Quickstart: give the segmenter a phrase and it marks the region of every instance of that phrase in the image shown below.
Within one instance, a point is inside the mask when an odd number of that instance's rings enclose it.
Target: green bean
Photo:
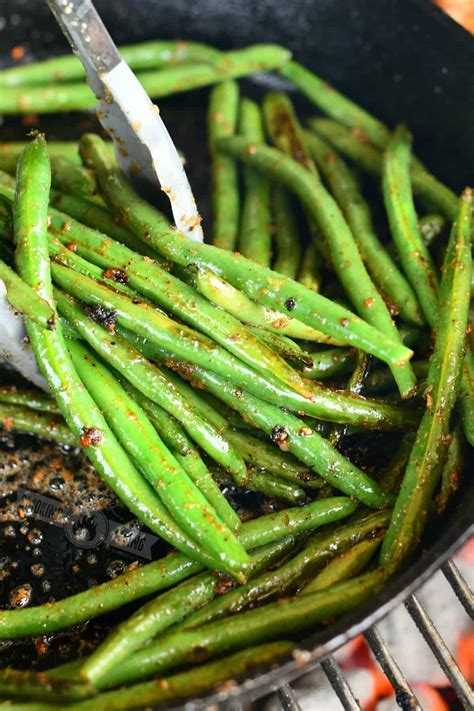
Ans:
[[[348,461],[323,438],[299,419],[282,411],[276,406],[258,399],[244,390],[238,390],[216,374],[189,364],[184,365],[185,376],[190,377],[197,382],[201,381],[210,391],[214,395],[244,415],[258,428],[263,429],[283,451],[289,451],[332,485],[349,496],[353,496],[370,506],[383,507],[390,501],[380,489],[376,483]]]
[[[32,699],[36,702],[49,701],[53,704],[68,704],[89,696],[96,696],[93,688],[82,681],[73,681],[51,678],[41,672],[34,672],[5,668],[0,671],[0,699],[24,699],[26,703]],[[48,709],[58,708],[58,706],[51,706],[47,704]],[[5,705],[0,701],[0,706]],[[7,708],[11,708],[10,703]]]
[[[441,474],[441,484],[439,493],[436,498],[436,504],[438,513],[443,513],[446,509],[452,498],[458,489],[460,484],[465,463],[465,444],[462,429],[459,422],[454,427],[451,434],[451,439],[447,453],[446,459]]]
[[[394,386],[394,382],[392,374],[388,369],[382,368],[374,371],[369,374],[365,382],[365,393],[367,394],[374,395],[390,391]],[[412,362],[413,371],[418,378],[423,380],[426,376],[428,371],[428,362],[424,360]]]
[[[322,111],[346,126],[363,131],[366,136],[375,146],[383,148],[388,142],[390,135],[386,126],[381,122],[348,98],[339,92],[333,87],[306,68],[294,61],[290,61],[280,68],[280,73],[287,79],[296,85],[300,91]]]
[[[212,601],[195,612],[176,627],[173,632],[197,628],[228,615],[240,612],[267,600],[276,594],[280,596],[291,591],[295,591],[309,578],[342,551],[362,541],[367,543],[366,538],[384,530],[390,521],[388,512],[370,515],[356,522],[349,520],[331,531],[323,531],[313,534],[300,553],[286,562],[274,571],[267,572],[243,586],[238,587]]]
[[[185,579],[203,570],[203,565],[178,552],[174,552],[161,559],[132,570],[97,586],[64,599],[39,606],[0,611],[0,639],[19,638],[57,631],[117,609],[133,601],[171,587]],[[352,503],[346,498],[336,498],[313,502],[303,507],[299,506],[279,511],[242,524],[239,539],[247,550],[266,545],[290,535],[297,535],[318,526],[326,525],[344,516],[344,512],[351,509]]]
[[[243,388],[260,398],[268,401],[279,407],[284,407],[323,420],[352,424],[370,429],[390,430],[397,429],[416,428],[419,421],[418,410],[410,406],[402,406],[376,400],[369,400],[353,394],[326,388],[318,383],[312,383],[312,396],[310,400],[288,390],[271,377],[261,378],[251,371],[243,372],[241,363],[235,362],[232,369],[222,373],[221,377],[233,387]],[[180,368],[180,364],[189,362],[176,356],[164,346],[146,339],[133,338],[132,343],[147,358],[167,365],[175,369]]]
[[[471,344],[467,348],[463,368],[461,384],[461,390],[459,402],[462,420],[464,435],[471,446],[474,447],[474,355]]]
[[[235,429],[228,429],[225,436],[238,450],[246,462],[258,469],[263,469],[293,483],[298,484],[304,488],[317,489],[321,488],[322,480],[300,464],[295,458],[288,454],[278,450],[259,439],[246,432],[242,432]]]
[[[272,662],[276,662],[280,658],[288,656],[294,647],[294,643],[282,641],[251,647],[214,662],[199,666],[190,670],[178,673],[169,677],[102,694],[93,699],[94,703],[82,702],[71,707],[79,711],[110,711],[128,709],[172,702],[178,699],[191,696],[197,696],[216,686],[224,685],[240,677],[246,678],[250,670],[256,667],[265,667]]]
[[[295,282],[242,257],[225,250],[220,250],[210,245],[199,244],[176,233],[156,210],[138,197],[131,187],[116,170],[111,167],[101,149],[101,141],[96,137],[88,136],[82,138],[82,152],[89,166],[94,168],[103,195],[110,207],[122,216],[126,225],[136,234],[154,247],[161,254],[171,261],[186,266],[193,263],[202,264],[212,268],[255,301],[284,311],[313,327],[337,338],[341,339],[386,361],[394,363],[406,362],[412,356],[409,351],[392,342],[353,314],[319,295],[309,291]],[[247,142],[239,137],[224,140],[238,142],[239,150],[246,151]],[[260,150],[269,151],[273,149],[259,146],[253,155],[258,155]],[[312,177],[301,169],[305,176]]]
[[[210,93],[208,112],[208,124],[209,146],[211,158],[212,192],[212,203],[213,217],[212,238],[213,244],[224,249],[234,249],[236,244],[239,224],[239,184],[238,167],[236,161],[230,157],[222,154],[216,150],[215,143],[219,138],[234,134],[236,129],[239,101],[239,88],[237,83],[231,79],[216,85]]]
[[[296,277],[301,259],[301,249],[298,226],[293,203],[291,198],[287,191],[279,185],[272,192],[272,198],[271,203],[274,225],[274,238],[276,255],[272,267],[273,270],[293,279]]]
[[[36,389],[28,389],[18,388],[14,385],[0,386],[0,403],[23,406],[43,413],[60,414],[60,411],[55,402],[51,397],[40,390]]]
[[[166,41],[160,40],[122,46],[118,49],[123,59],[134,71],[148,69],[156,69],[176,64],[185,64],[199,62],[213,62],[219,58],[221,53],[216,49],[204,44],[180,40]],[[15,87],[24,85],[31,86],[64,81],[71,81],[85,79],[84,67],[75,56],[70,54],[40,61],[11,67],[1,71],[0,76],[3,86]]]
[[[382,175],[382,153],[371,145],[360,131],[350,131],[334,121],[323,119],[311,119],[309,123],[311,129],[325,138],[340,152],[345,155],[364,170],[375,175]],[[411,177],[415,194],[432,204],[449,220],[455,220],[458,208],[458,198],[451,190],[441,183],[433,176],[419,166],[411,164]]]
[[[265,470],[256,469],[251,465],[248,466],[245,480],[237,481],[235,477],[233,479],[224,471],[220,468],[216,467],[212,467],[212,473],[213,477],[220,487],[227,489],[236,487],[244,491],[253,491],[262,494],[271,500],[278,499],[293,505],[306,503],[308,499],[305,491],[299,485],[284,479],[272,473]]]
[[[28,333],[38,364],[73,435],[80,440],[86,454],[101,477],[139,520],[144,523],[155,533],[207,564],[212,565],[211,559],[198,545],[183,536],[168,516],[159,499],[135,468],[111,432],[104,418],[83,385],[72,364],[58,323],[55,331],[47,331],[26,319]],[[54,304],[50,272],[46,231],[50,173],[48,156],[44,139],[36,138],[23,152],[19,161],[17,177],[18,184],[14,209],[14,220],[17,264],[19,273],[36,292],[50,304]]]
[[[382,181],[385,205],[389,220],[392,237],[397,248],[403,268],[418,298],[427,321],[433,327],[436,322],[438,306],[438,280],[432,260],[418,230],[417,219],[411,189],[410,178],[411,136],[402,126],[398,127],[388,145],[384,155],[383,176]]]
[[[87,341],[101,356],[105,361],[113,366],[140,391],[178,419],[192,438],[214,459],[237,475],[245,476],[245,465],[240,457],[220,434],[192,408],[157,367],[144,358],[117,333],[112,334],[104,328],[88,319],[75,300],[56,289],[55,297],[61,312],[71,321]],[[51,265],[56,275],[55,265]]]
[[[313,363],[310,367],[304,368],[303,373],[306,378],[318,380],[325,380],[344,375],[350,372],[356,356],[356,351],[352,349],[346,349],[334,348],[321,351],[311,352],[310,356]]]
[[[11,142],[0,142],[0,169],[8,173],[15,174],[16,170],[16,166],[21,153],[28,144],[26,141],[15,141]],[[60,156],[66,158],[77,166],[82,165],[78,149],[78,143],[75,141],[48,141],[47,148],[50,157]],[[3,79],[3,72],[0,77]]]
[[[20,405],[8,404],[0,403],[0,424],[8,431],[12,430],[32,434],[61,443],[75,446],[79,446],[79,439],[72,434],[66,424],[57,415],[50,413],[44,414]]]
[[[255,151],[249,152],[249,144],[242,138],[235,137],[221,140],[220,145],[223,149],[256,167],[293,190],[314,217],[324,233],[329,246],[334,266],[343,285],[359,312],[379,330],[377,335],[379,340],[382,333],[390,344],[390,349],[404,348],[399,341],[398,333],[387,309],[366,271],[350,231],[336,203],[318,180],[294,161],[266,146],[254,146]],[[392,366],[400,383],[401,392],[405,395],[412,389],[414,380],[405,359],[401,356]],[[390,363],[386,353],[377,356]],[[374,341],[371,348],[375,355],[376,350]]]
[[[304,250],[297,279],[304,287],[312,291],[319,292],[321,285],[321,268],[322,270],[321,258],[314,240],[308,244]]]
[[[238,244],[239,252],[248,258],[268,268],[271,260],[270,199],[270,185],[266,177],[246,166],[244,170],[244,184],[245,190],[243,199],[242,212]],[[241,102],[239,124],[239,133],[252,143],[264,143],[265,139],[260,108],[256,102],[244,98]],[[230,155],[226,157],[233,159]]]
[[[153,259],[156,259],[156,253],[146,245],[140,241],[130,232],[118,223],[107,209],[79,195],[70,195],[56,191],[52,191],[51,196],[51,204],[63,213],[69,215],[85,225],[113,238],[117,241],[140,253]]]
[[[402,318],[412,324],[419,325],[423,323],[423,318],[419,308],[415,294],[409,284],[375,234],[369,208],[364,199],[354,176],[348,167],[332,148],[315,134],[308,131],[305,135],[307,145],[320,170],[342,210],[351,229],[361,255],[374,282],[396,307]]]
[[[434,214],[432,215],[426,215],[419,220],[418,224],[418,228],[421,238],[428,249],[430,249],[433,245],[443,233],[446,227],[446,220],[442,215]]]
[[[156,71],[138,72],[136,76],[149,96],[158,98],[199,88],[221,82],[226,79],[237,78],[277,68],[287,62],[290,56],[288,51],[278,45],[252,45],[239,50],[222,53],[218,59],[211,64],[197,63],[190,65],[170,67]],[[49,86],[5,87],[0,98],[0,112],[5,114],[38,113],[56,113],[65,111],[90,109],[95,106],[96,100],[93,93],[87,85],[80,83],[62,83]]]
[[[205,267],[200,267],[196,270],[195,279],[196,288],[209,300],[243,322],[264,328],[272,332],[294,338],[336,345],[340,345],[344,343],[310,327],[303,323],[279,311],[255,303],[241,292],[223,279],[212,270]]]
[[[107,687],[140,679],[169,670],[196,656],[199,649],[199,659],[205,659],[256,643],[281,637],[286,634],[294,634],[300,630],[340,615],[367,600],[378,591],[386,580],[386,572],[381,567],[375,571],[335,585],[330,589],[303,596],[287,598],[235,615],[230,619],[218,620],[200,628],[170,634],[131,656],[126,664],[111,671],[105,681]]]
[[[59,213],[51,212],[51,228],[61,241],[70,244],[71,238],[78,251],[87,259],[102,266],[122,269],[129,281],[130,286],[200,330],[222,345],[229,351],[254,368],[267,376],[271,373],[301,392],[308,394],[307,388],[297,373],[249,333],[236,318],[217,309],[190,287],[157,265],[134,253],[124,246],[110,240],[104,240],[103,235],[71,221]],[[211,347],[210,340],[192,332],[204,344]],[[180,334],[191,333],[188,329],[181,327]],[[222,358],[229,358],[219,349]],[[170,326],[174,323],[168,319],[166,321]],[[217,349],[214,342],[212,349]]]
[[[17,310],[26,316],[33,322],[42,327],[50,329],[55,327],[55,315],[53,310],[44,299],[40,298],[29,285],[17,275],[4,261],[0,260],[0,280],[3,284],[4,294],[6,291],[6,298],[13,308]]]
[[[281,334],[258,327],[254,327],[248,326],[249,329],[254,335],[291,364],[295,368],[300,371],[304,370],[307,367],[311,367],[312,361],[310,354],[303,350],[300,345],[293,340]]]
[[[363,353],[359,351],[356,356],[356,363],[353,371],[347,382],[345,389],[350,392],[361,395],[364,389],[369,369],[369,360],[367,354]],[[338,446],[343,438],[347,435],[348,429],[348,425],[337,424],[333,424],[329,432],[328,439],[329,443],[334,447]]]
[[[322,571],[317,574],[315,578],[306,585],[302,591],[302,595],[313,593],[322,590],[327,589],[331,586],[360,574],[367,566],[381,542],[381,536],[380,534],[372,538],[365,539],[338,555],[328,563]]]
[[[403,436],[395,453],[389,461],[379,480],[380,485],[387,491],[393,493],[398,493],[400,489],[400,485],[406,468],[407,462],[411,453],[415,439],[415,433],[409,432]]]
[[[424,527],[432,497],[446,457],[449,435],[450,416],[456,399],[461,372],[470,293],[469,289],[471,262],[471,225],[472,191],[467,189],[462,196],[458,218],[453,227],[445,257],[440,293],[440,314],[438,319],[436,340],[427,378],[427,408],[421,422],[407,466],[399,496],[395,507],[391,524],[384,541],[381,556],[383,563],[393,568],[398,567],[419,542]]]
[[[85,347],[77,341],[69,343],[68,347],[78,373],[91,395],[104,414],[118,440],[136,463],[180,527],[209,552],[216,560],[216,568],[232,574],[234,570],[241,571],[248,561],[248,557],[230,530],[218,517],[204,496],[163,443],[142,409],[126,392],[102,363]]]
[[[214,574],[205,572],[186,581],[148,602],[116,627],[87,659],[81,668],[80,675],[94,687],[101,684],[102,680],[106,679],[110,670],[124,661],[137,650],[172,626],[184,619],[195,610],[215,598],[219,590],[219,583]],[[277,561],[294,546],[293,536],[287,538],[259,549],[249,557],[249,573],[255,575],[259,570]]]
[[[93,172],[82,166],[78,166],[64,157],[58,155],[51,158],[52,180],[52,186],[66,193],[90,197],[96,193],[97,185]]]

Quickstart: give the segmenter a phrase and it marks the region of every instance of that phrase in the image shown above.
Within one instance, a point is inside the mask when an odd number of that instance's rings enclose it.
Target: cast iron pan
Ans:
[[[458,190],[473,181],[474,147],[474,92],[472,83],[474,44],[471,37],[427,1],[363,0],[162,0],[96,0],[97,7],[117,43],[128,43],[155,38],[186,38],[208,42],[225,49],[257,42],[278,42],[290,48],[297,59],[331,81],[391,125],[403,119],[416,135],[416,150],[438,176]],[[82,504],[92,476],[77,455],[26,437],[9,435],[0,439],[3,470],[8,466],[12,484],[0,510],[26,511],[25,520],[0,522],[0,605],[8,605],[13,590],[26,583],[31,586],[32,604],[59,598],[108,579],[129,564],[161,556],[166,547],[142,530],[139,547],[127,544],[128,514],[97,485],[90,505],[64,527],[54,503]],[[456,502],[427,530],[421,554],[371,602],[308,637],[297,638],[298,648],[306,651],[304,670],[376,621],[429,577],[470,534],[474,499],[474,482],[469,481],[470,461]],[[11,46],[25,46],[27,60],[69,51],[43,0],[0,0],[0,61],[8,65]],[[189,174],[205,219],[207,211],[208,176],[203,167],[206,163],[204,110],[206,90],[159,102],[177,144],[187,155]],[[0,664],[42,668],[77,654],[78,646],[87,649],[119,619],[122,610],[78,629],[39,640],[0,645]],[[278,668],[261,669],[232,689],[186,704],[186,709],[201,709],[212,703],[252,700],[302,673],[302,657],[283,662]],[[385,462],[395,437],[375,434],[365,437],[346,453],[369,471]],[[82,131],[97,127],[92,116],[69,114],[42,119],[40,124],[50,138],[76,138]],[[230,491],[235,506],[264,512],[275,504],[255,495]],[[13,117],[5,120],[0,140],[23,138],[28,129]],[[245,91],[258,96],[265,88],[265,80],[245,83]],[[74,471],[80,484],[72,490],[67,482],[67,471]],[[44,568],[41,575],[32,575],[32,566],[39,564]],[[311,113],[311,107],[301,100],[299,109]],[[12,383],[14,376],[4,372],[1,380]],[[36,491],[22,501],[23,489]]]

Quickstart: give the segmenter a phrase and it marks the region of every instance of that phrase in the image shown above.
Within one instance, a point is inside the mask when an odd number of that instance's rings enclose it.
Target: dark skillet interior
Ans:
[[[278,0],[113,0],[97,0],[96,5],[117,43],[129,43],[152,38],[187,38],[209,42],[226,49],[256,42],[278,42],[292,49],[296,58],[341,88],[391,125],[404,120],[415,133],[417,152],[439,176],[456,189],[473,180],[474,144],[471,133],[474,122],[474,92],[472,86],[474,47],[471,37],[427,2],[386,0],[294,0],[290,2]],[[474,502],[474,484],[465,483],[455,504],[427,531],[422,554],[373,601],[308,638],[298,640],[300,648],[310,650],[313,662],[374,621],[431,573],[468,534]],[[26,59],[52,55],[66,50],[66,46],[43,0],[0,0],[1,49],[8,63],[8,49],[21,44],[27,49]],[[207,92],[203,91],[159,102],[178,147],[186,152],[190,177],[205,217],[208,177],[203,167],[206,163],[204,110]],[[86,587],[89,579],[107,579],[102,569],[117,560],[127,563],[140,557],[99,546],[93,551],[99,556],[92,573],[86,575],[79,560],[77,575],[74,579],[77,550],[55,526],[38,524],[45,537],[43,553],[50,575],[55,577],[53,595],[57,598]],[[261,670],[235,690],[196,703],[196,709],[235,693],[248,700],[272,685],[301,674],[301,666],[290,660],[276,671]],[[94,119],[72,114],[41,119],[40,124],[50,138],[76,138],[81,132],[95,126]],[[1,663],[29,665],[43,649],[21,644],[0,648]],[[365,465],[384,464],[390,439],[374,437],[365,441]],[[27,579],[34,547],[29,554],[16,550],[21,538],[6,552],[19,557],[18,579]],[[23,138],[28,129],[10,117],[3,127],[1,140]],[[63,644],[65,654],[74,652],[77,638],[60,636],[47,641],[54,655]],[[93,638],[118,618],[109,615],[102,623],[79,630],[78,638]],[[32,446],[31,438],[14,438],[13,447]],[[246,83],[246,90],[259,94],[263,89],[255,83]],[[244,498],[244,505],[261,506],[263,501]],[[114,509],[111,518],[120,519],[124,512]],[[6,452],[10,445],[4,440],[2,449]],[[160,552],[153,546],[154,557]]]

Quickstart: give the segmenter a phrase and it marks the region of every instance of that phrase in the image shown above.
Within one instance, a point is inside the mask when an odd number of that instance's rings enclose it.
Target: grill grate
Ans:
[[[474,693],[431,619],[416,596],[411,594],[405,601],[405,607],[449,680],[464,709],[471,711],[474,707]],[[405,676],[400,669],[376,627],[372,626],[365,633],[365,638],[378,663],[394,688],[397,702],[400,708],[406,711],[423,711]],[[360,711],[360,706],[334,657],[330,656],[320,664],[345,711]],[[474,617],[474,596],[469,586],[452,560],[448,560],[442,567],[442,571],[452,588],[459,602],[472,620]],[[301,707],[290,684],[285,684],[278,689],[277,694],[283,711],[301,711]]]

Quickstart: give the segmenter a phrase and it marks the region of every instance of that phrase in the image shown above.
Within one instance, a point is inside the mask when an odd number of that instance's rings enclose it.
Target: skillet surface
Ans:
[[[212,42],[216,46],[233,47],[260,41],[276,41],[291,48],[299,60],[320,73],[389,123],[405,119],[417,136],[417,151],[439,175],[457,189],[470,180],[469,170],[474,161],[474,142],[468,138],[474,124],[474,92],[470,81],[474,64],[474,48],[469,36],[425,1],[400,3],[384,0],[374,3],[367,0],[301,0],[291,3],[269,0],[197,0],[137,0],[133,2],[97,0],[96,5],[116,41],[124,43],[153,38],[183,37]],[[426,534],[422,554],[374,600],[333,624],[298,642],[300,649],[311,650],[305,662],[311,665],[380,617],[431,574],[469,534],[474,500],[474,486],[466,481],[457,499],[441,521],[437,521]],[[51,525],[35,522],[35,530],[40,529],[42,544],[35,544],[29,528],[23,535],[18,528],[16,540],[0,537],[11,557],[19,563],[17,579],[33,581],[30,569],[39,548],[41,560],[54,582],[54,590],[42,589],[39,577],[33,586],[38,601],[60,597],[106,579],[134,561],[147,560],[135,550],[99,544],[90,552],[74,536]],[[190,178],[205,219],[208,189],[204,113],[206,91],[202,91],[159,102],[177,145],[187,156]],[[27,47],[27,58],[47,56],[67,49],[43,0],[0,0],[1,49],[5,52],[17,43]],[[72,635],[59,635],[43,643],[0,646],[1,663],[50,665],[52,659],[74,653],[79,639],[91,643],[119,618],[110,615]],[[229,696],[250,699],[283,682],[301,674],[301,659],[288,661],[275,671],[261,670],[235,689],[195,702],[195,709]],[[40,120],[50,138],[74,138],[95,125],[93,117],[70,114]],[[51,450],[26,437],[3,440],[4,462],[9,462],[9,452],[39,451],[38,459],[46,458],[45,466],[64,455],[57,449]],[[384,462],[390,439],[369,436],[353,455],[368,467]],[[2,129],[2,140],[23,138],[29,129],[10,117]],[[107,519],[122,522],[128,518],[113,500],[102,501]],[[235,496],[236,505],[262,510],[270,504],[253,496]],[[64,465],[74,470],[80,466],[73,453],[65,454]],[[165,551],[158,542],[145,540],[155,558]],[[0,581],[2,603],[11,591],[8,579]],[[245,90],[258,95],[263,87],[248,82]]]

